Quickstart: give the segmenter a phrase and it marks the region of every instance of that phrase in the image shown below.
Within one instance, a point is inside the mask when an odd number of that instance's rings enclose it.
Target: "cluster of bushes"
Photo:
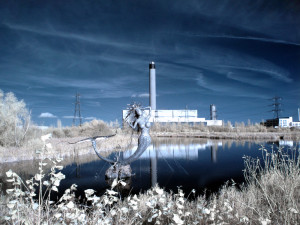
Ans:
[[[281,150],[269,152],[262,147],[263,161],[245,157],[245,171],[246,185],[239,187],[233,183],[224,185],[219,192],[208,198],[204,196],[195,197],[194,200],[188,200],[188,196],[179,189],[177,193],[170,193],[157,186],[142,194],[131,196],[121,199],[115,189],[127,185],[123,180],[114,180],[111,185],[111,189],[106,190],[105,194],[98,197],[93,189],[85,190],[86,204],[79,203],[75,196],[76,185],[72,185],[57,202],[52,202],[50,196],[52,192],[57,192],[61,181],[65,176],[59,171],[63,168],[57,164],[62,159],[50,160],[53,166],[49,175],[45,176],[43,168],[46,164],[45,160],[41,160],[38,173],[33,177],[25,182],[16,174],[11,171],[7,172],[8,181],[12,183],[12,188],[6,190],[7,195],[0,198],[0,223],[15,224],[298,224],[300,220],[300,167],[299,148],[286,151]],[[45,142],[48,136],[43,136],[44,146],[43,150],[52,147]],[[194,195],[194,190],[189,194]]]
[[[101,120],[92,120],[94,121],[84,123],[80,126],[65,127],[61,128],[61,127],[47,129],[46,132],[50,132],[54,135],[52,136],[58,138],[73,137],[90,137],[104,135],[110,135],[114,133],[116,133],[117,128],[119,127],[113,124],[108,124]]]

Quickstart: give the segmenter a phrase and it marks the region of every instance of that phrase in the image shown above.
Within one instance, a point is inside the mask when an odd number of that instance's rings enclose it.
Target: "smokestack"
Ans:
[[[150,105],[152,110],[156,110],[156,75],[155,64],[154,62],[150,62],[149,67],[149,83],[150,97],[149,95]]]
[[[300,108],[298,108],[298,120],[300,123]]]
[[[211,104],[210,107],[210,119],[212,120],[216,120],[217,119],[217,115],[216,106],[213,104]]]

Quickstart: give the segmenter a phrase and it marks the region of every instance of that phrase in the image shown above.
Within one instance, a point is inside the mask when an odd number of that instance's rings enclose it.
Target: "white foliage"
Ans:
[[[29,126],[30,120],[30,114],[26,107],[26,105],[23,100],[19,101],[12,92],[4,94],[0,89],[0,145],[7,146],[14,145],[19,146],[24,139]]]

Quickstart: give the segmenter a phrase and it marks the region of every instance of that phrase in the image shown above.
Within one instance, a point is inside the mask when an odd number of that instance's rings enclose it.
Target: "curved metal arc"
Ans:
[[[69,144],[73,144],[82,143],[87,141],[98,140],[98,139],[101,140],[115,136],[117,134],[112,134],[114,135],[102,136],[97,136],[89,138],[87,138],[80,140],[76,142],[70,143],[72,142],[68,142]]]
[[[108,159],[105,157],[101,156],[97,148],[96,144],[96,140],[101,140],[109,138],[115,136],[116,134],[112,135],[104,136],[97,136],[90,138],[88,138],[72,143],[69,142],[69,144],[73,144],[82,143],[87,141],[91,141],[92,143],[93,148],[97,156],[101,159],[112,164],[116,163],[114,162],[116,161]]]
[[[91,139],[92,145],[95,152],[99,158],[109,163],[114,164],[115,162],[115,161],[102,156],[100,154],[98,151],[96,144],[96,140],[95,139]]]

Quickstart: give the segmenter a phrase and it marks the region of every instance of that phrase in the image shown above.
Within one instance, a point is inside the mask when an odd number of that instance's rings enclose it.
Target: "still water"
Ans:
[[[176,192],[179,186],[188,195],[194,188],[197,194],[202,194],[205,190],[208,194],[218,190],[227,181],[233,180],[238,184],[244,182],[243,174],[244,164],[243,157],[244,155],[261,158],[262,153],[259,149],[264,146],[268,149],[272,149],[272,145],[276,150],[279,145],[287,147],[296,146],[295,142],[287,142],[283,141],[275,143],[269,142],[235,141],[200,139],[184,138],[186,139],[162,138],[152,139],[152,145],[143,153],[139,159],[131,163],[132,172],[136,175],[126,181],[127,185],[123,191],[122,189],[123,194],[136,194],[144,191],[157,184],[161,187]],[[66,175],[66,179],[62,180],[59,189],[61,193],[73,184],[77,184],[77,195],[83,195],[85,189],[95,189],[100,196],[109,186],[109,181],[105,180],[105,172],[111,165],[99,159],[94,154],[88,157],[86,155],[76,159],[68,159],[64,164],[64,168],[61,172]],[[28,162],[28,166],[24,161],[23,166],[19,163],[9,164],[6,169],[11,169],[21,175],[25,180],[35,174],[34,167],[37,163]],[[125,159],[132,154],[135,150],[128,150],[122,155]],[[0,179],[4,183],[2,188],[5,188],[5,179],[2,175]]]

